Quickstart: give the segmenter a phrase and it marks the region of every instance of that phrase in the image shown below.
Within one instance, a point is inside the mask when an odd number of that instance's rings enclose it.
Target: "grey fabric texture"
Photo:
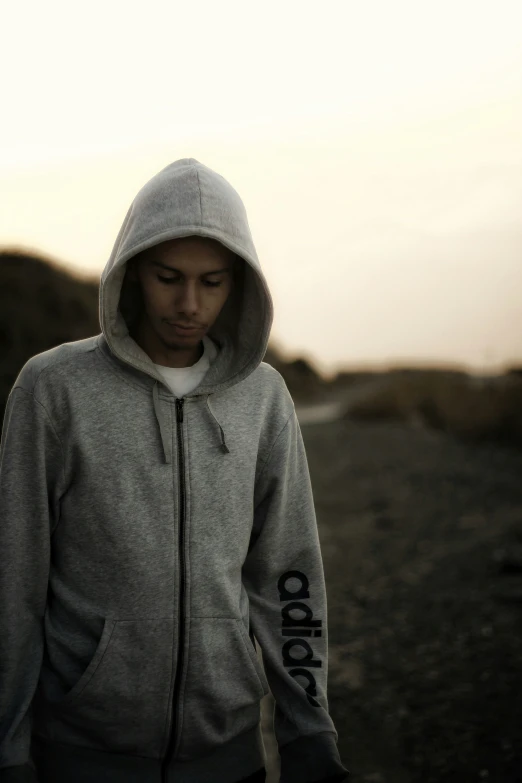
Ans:
[[[293,401],[281,375],[263,360],[273,319],[273,301],[253,243],[243,202],[233,187],[220,175],[191,157],[169,164],[142,187],[129,208],[101,277],[99,303],[100,335],[63,344],[28,359],[9,393],[3,424],[0,455],[0,770],[33,762],[30,748],[34,737],[51,754],[66,746],[72,780],[76,750],[83,775],[107,758],[105,781],[125,780],[125,764],[135,769],[132,781],[168,780],[178,783],[224,783],[219,763],[226,759],[228,781],[248,776],[265,764],[259,736],[260,699],[271,690],[276,701],[275,724],[284,783],[305,783],[300,757],[314,760],[310,781],[348,772],[339,759],[336,730],[327,708],[327,606],[323,568],[306,453]],[[177,418],[177,401],[150,359],[128,331],[137,299],[125,276],[128,261],[138,252],[170,238],[190,235],[213,237],[243,260],[241,280],[209,332],[219,351],[200,384],[183,398],[183,421]],[[251,635],[261,647],[264,666],[258,660]],[[172,733],[173,751],[165,761]]]

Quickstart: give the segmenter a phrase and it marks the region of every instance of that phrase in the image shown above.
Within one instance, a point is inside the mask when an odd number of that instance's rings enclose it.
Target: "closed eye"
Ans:
[[[157,275],[157,279],[162,282],[168,284],[173,283],[178,281],[174,278],[168,278]],[[203,281],[205,286],[212,287],[218,287],[222,285],[222,281],[217,282],[207,281]]]

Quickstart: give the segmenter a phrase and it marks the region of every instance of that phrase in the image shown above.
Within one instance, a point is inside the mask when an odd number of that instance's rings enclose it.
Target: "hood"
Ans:
[[[153,403],[163,443],[166,461],[170,463],[170,451],[158,398],[158,384],[165,385],[152,360],[128,333],[137,303],[126,275],[128,261],[139,252],[170,239],[192,235],[213,238],[238,255],[244,262],[242,272],[218,317],[206,334],[217,344],[218,353],[199,386],[185,397],[205,396],[208,409],[215,418],[209,404],[209,395],[219,392],[243,380],[258,367],[265,355],[273,318],[273,302],[253,242],[244,205],[236,190],[220,175],[194,158],[184,158],[169,164],[150,179],[139,191],[128,209],[109,258],[101,275],[99,294],[99,315],[103,338],[114,356],[153,379],[152,390]],[[217,419],[224,453],[228,452],[223,430]]]

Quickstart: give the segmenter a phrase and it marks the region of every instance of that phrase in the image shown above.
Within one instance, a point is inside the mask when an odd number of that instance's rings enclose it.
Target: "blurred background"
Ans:
[[[128,207],[142,185],[169,162],[192,156],[221,173],[241,193],[276,313],[266,360],[281,372],[294,399],[308,455],[329,595],[329,699],[342,757],[354,783],[468,781],[522,782],[522,447],[522,4],[514,0],[369,1],[180,3],[152,0],[145,7],[95,0],[86,5],[51,0],[5,7],[0,66],[3,117],[0,126],[0,415],[18,372],[29,357],[58,344],[98,334],[98,282]],[[271,729],[271,696],[262,705],[270,783],[278,781],[278,760]]]

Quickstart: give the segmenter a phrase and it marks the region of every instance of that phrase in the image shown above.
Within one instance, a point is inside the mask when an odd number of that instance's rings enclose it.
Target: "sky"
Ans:
[[[182,3],[151,0],[145,7],[108,0],[83,5],[52,0],[12,5],[3,14],[5,36],[0,51],[0,249],[16,247],[56,259],[73,271],[99,278],[131,201],[147,180],[173,160],[192,156],[224,175],[244,200],[257,251],[275,303],[271,341],[289,358],[304,356],[326,375],[344,368],[398,364],[457,364],[473,372],[496,372],[522,361],[522,4],[517,0],[432,2],[399,0],[298,2],[283,0]]]

